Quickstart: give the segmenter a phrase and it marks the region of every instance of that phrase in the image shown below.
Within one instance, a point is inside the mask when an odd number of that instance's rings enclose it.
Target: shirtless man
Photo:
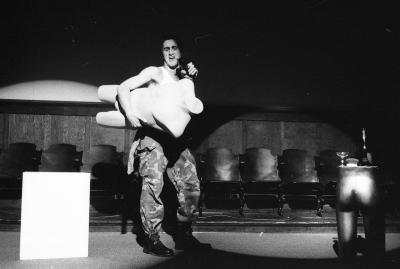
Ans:
[[[177,212],[177,230],[173,235],[176,250],[189,250],[210,248],[210,244],[201,244],[192,234],[192,223],[198,215],[198,205],[200,194],[200,185],[196,169],[195,159],[185,143],[184,139],[177,139],[164,132],[143,126],[146,122],[133,114],[130,99],[130,91],[143,86],[152,87],[180,80],[176,71],[180,66],[180,61],[183,47],[179,37],[172,35],[162,38],[162,51],[164,63],[161,67],[150,66],[144,69],[137,75],[124,81],[117,89],[119,102],[127,119],[133,128],[141,127],[137,132],[134,143],[135,147],[128,158],[138,160],[138,172],[142,180],[142,190],[140,200],[140,212],[144,234],[143,243],[143,252],[158,256],[170,256],[174,254],[173,250],[168,248],[160,241],[159,232],[164,215],[164,207],[160,197],[164,182],[163,177],[165,170],[176,189],[179,205]],[[186,77],[197,77],[198,71],[192,63],[188,63],[186,70]],[[128,167],[128,171],[132,171],[133,167]]]

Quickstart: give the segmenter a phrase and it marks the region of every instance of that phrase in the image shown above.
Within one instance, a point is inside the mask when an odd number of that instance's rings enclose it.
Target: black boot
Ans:
[[[211,249],[211,245],[207,243],[202,243],[197,240],[192,234],[192,232],[191,223],[181,222],[179,224],[178,222],[178,227],[177,232],[174,237],[175,245],[175,249],[178,250],[204,250]]]
[[[173,250],[168,248],[160,241],[159,236],[160,235],[154,235],[150,236],[146,235],[143,239],[143,252],[149,254],[157,256],[166,257],[174,255],[174,254]]]
[[[140,246],[144,248],[146,243],[145,240],[147,236],[142,227],[135,227],[133,228],[132,229],[132,233],[136,234],[136,241]]]

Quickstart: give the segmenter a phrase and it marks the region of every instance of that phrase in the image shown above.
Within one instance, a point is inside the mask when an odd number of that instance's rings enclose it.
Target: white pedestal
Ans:
[[[21,212],[20,259],[40,259],[61,258],[84,257],[88,257],[89,217],[90,191],[90,173],[68,172],[23,172],[23,178]]]

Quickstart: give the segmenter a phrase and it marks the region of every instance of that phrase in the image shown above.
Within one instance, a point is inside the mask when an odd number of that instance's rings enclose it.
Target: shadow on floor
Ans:
[[[326,269],[333,268],[397,268],[400,264],[400,250],[398,249],[389,253],[381,260],[366,259],[365,257],[358,257],[353,261],[344,261],[332,258],[324,259],[292,259],[284,258],[264,257],[239,254],[217,250],[213,250],[205,252],[191,253],[187,253],[183,252],[177,255],[173,258],[153,266],[147,267],[148,269],[165,268],[188,268],[193,269],[228,268],[232,269],[259,268],[285,268],[289,269],[310,268],[322,268]]]

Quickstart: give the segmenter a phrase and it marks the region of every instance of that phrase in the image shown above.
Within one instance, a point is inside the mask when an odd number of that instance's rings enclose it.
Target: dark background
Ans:
[[[397,94],[400,84],[398,73],[400,66],[399,58],[400,6],[399,1],[344,1],[324,0],[240,1],[236,3],[228,1],[33,1],[14,1],[2,4],[1,29],[2,37],[0,86],[26,81],[48,79],[58,79],[82,82],[97,86],[103,84],[116,84],[137,73],[146,66],[162,64],[159,39],[162,34],[172,32],[179,34],[185,42],[185,53],[187,58],[192,59],[200,71],[196,86],[197,92],[206,105],[255,107],[263,109],[282,107],[333,109],[359,108],[363,110],[395,110],[399,100]]]

